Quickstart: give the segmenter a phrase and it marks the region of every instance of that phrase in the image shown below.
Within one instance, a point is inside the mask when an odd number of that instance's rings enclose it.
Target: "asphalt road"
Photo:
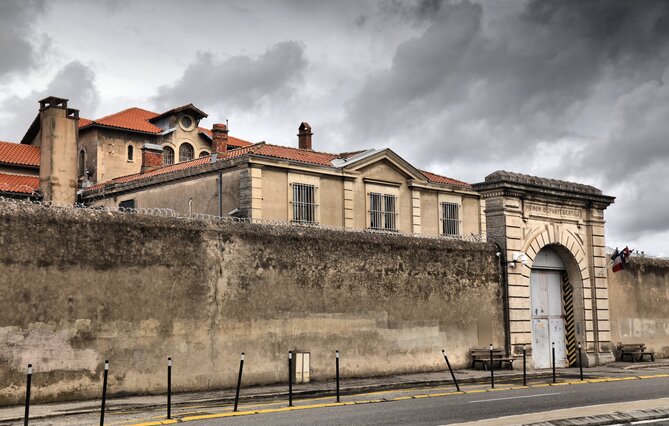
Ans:
[[[242,417],[217,419],[189,422],[190,425],[321,425],[435,425],[473,421],[512,415],[523,414],[575,407],[583,407],[591,405],[661,398],[669,396],[669,378],[658,378],[649,380],[639,380],[546,387],[439,397],[334,407],[251,415]]]

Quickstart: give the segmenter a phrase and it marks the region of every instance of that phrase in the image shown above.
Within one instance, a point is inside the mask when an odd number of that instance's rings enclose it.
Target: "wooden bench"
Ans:
[[[643,361],[644,356],[649,357],[651,361],[654,361],[654,352],[650,352],[646,351],[646,345],[642,343],[630,344],[625,344],[618,342],[617,349],[619,353],[620,361],[623,361],[626,356],[631,358],[631,361],[635,362],[639,361]]]
[[[476,364],[478,363],[482,364],[484,369],[487,370],[489,365],[491,361],[490,352],[489,348],[470,349],[470,355],[472,359],[472,369],[476,368]],[[507,356],[503,349],[493,349],[492,354],[492,361],[498,364],[501,369],[504,363],[508,364],[510,369],[513,369],[513,364],[514,358]]]

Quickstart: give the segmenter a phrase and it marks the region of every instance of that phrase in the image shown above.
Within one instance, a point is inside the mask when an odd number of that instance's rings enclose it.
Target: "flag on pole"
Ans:
[[[625,264],[628,262],[631,253],[634,249],[630,249],[626,246],[622,251],[618,251],[617,247],[616,249],[611,257],[613,261],[613,266],[612,270],[614,273],[624,269]]]

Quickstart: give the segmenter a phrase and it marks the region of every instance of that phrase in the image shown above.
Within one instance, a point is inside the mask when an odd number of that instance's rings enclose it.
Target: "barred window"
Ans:
[[[194,149],[191,145],[187,143],[183,143],[179,148],[179,162],[182,162],[192,160],[194,157]]]
[[[172,148],[168,146],[164,146],[163,149],[163,164],[166,165],[170,165],[174,164],[174,160],[175,156],[174,150]]]
[[[370,228],[374,229],[389,230],[397,231],[397,213],[396,208],[397,202],[397,197],[393,195],[377,193],[369,193],[370,197]]]
[[[309,184],[293,183],[293,222],[304,223],[316,223],[316,186]]]
[[[460,235],[460,218],[459,211],[460,207],[459,204],[445,202],[441,203],[442,215],[442,235],[458,236]]]

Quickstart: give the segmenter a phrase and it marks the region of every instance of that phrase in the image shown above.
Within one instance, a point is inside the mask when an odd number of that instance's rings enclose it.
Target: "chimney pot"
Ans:
[[[140,173],[145,173],[154,170],[163,166],[163,147],[160,145],[148,143],[144,143],[141,150],[142,152],[142,162],[141,166]]]
[[[312,150],[312,137],[313,133],[311,131],[311,126],[306,122],[302,122],[298,129],[298,143],[300,149],[308,150]]]
[[[228,133],[228,129],[226,124],[214,124],[211,131],[212,133],[212,149],[213,153],[220,153],[225,154],[227,151]]]

